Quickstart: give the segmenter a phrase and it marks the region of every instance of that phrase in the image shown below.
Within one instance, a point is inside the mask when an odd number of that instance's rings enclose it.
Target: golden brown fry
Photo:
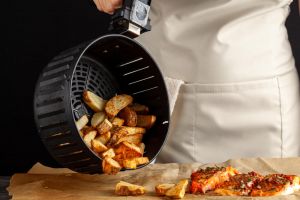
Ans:
[[[88,117],[86,116],[88,115],[83,115],[77,122],[76,120],[76,124],[75,122],[78,131],[79,131],[86,126],[89,121]]]
[[[107,174],[117,174],[121,169],[121,167],[119,163],[113,159],[109,157],[105,157],[103,161],[102,162],[102,168],[104,173]]]
[[[148,157],[136,157],[138,158],[124,159],[122,163],[123,164],[122,166],[128,169],[136,169],[138,165],[141,165],[149,163],[149,161]]]
[[[126,126],[135,127],[137,124],[137,115],[135,111],[131,108],[127,106],[128,107],[126,107],[119,112],[118,116],[123,119],[125,120],[125,124]]]
[[[142,155],[141,149],[137,146],[133,144],[127,142],[123,142],[115,149],[115,153],[121,155],[121,158],[126,159],[130,159],[138,157],[141,157]]]
[[[122,126],[122,128],[126,130],[128,133],[128,135],[140,134],[144,134],[146,131],[146,129],[141,127],[134,127]]]
[[[105,110],[109,118],[112,118],[116,116],[119,112],[121,110],[127,106],[132,103],[133,99],[131,96],[124,94],[115,96],[112,98],[106,103]]]
[[[80,130],[79,133],[79,134],[83,139],[84,134],[82,130]]]
[[[111,132],[109,131],[107,132],[102,134],[95,138],[95,140],[97,140],[101,142],[102,144],[106,145],[110,139],[111,137]]]
[[[143,156],[145,149],[145,144],[143,143],[141,143],[137,146],[139,147],[142,154]]]
[[[136,145],[140,144],[142,140],[143,136],[143,134],[135,134],[133,135],[125,135],[125,136],[120,138],[116,143],[116,144],[120,144],[122,142],[126,142],[124,141],[135,144]]]
[[[96,137],[97,133],[97,131],[93,130],[95,131],[91,131],[86,134],[83,139],[84,139],[85,142],[88,147],[91,148],[91,141]]]
[[[86,104],[95,112],[99,112],[104,110],[105,105],[107,101],[103,99],[97,95],[90,91],[86,90],[83,93],[83,99]]]
[[[127,169],[136,169],[137,165],[136,160],[134,159],[124,159],[122,163],[122,166]]]
[[[171,188],[166,192],[166,196],[173,198],[178,198],[180,199],[184,197],[186,189],[188,184],[188,180],[185,179],[178,182],[175,186]]]
[[[81,130],[84,135],[85,135],[91,131],[97,130],[96,129],[90,126],[84,126]]]
[[[106,116],[104,112],[98,112],[94,114],[91,120],[91,124],[93,128],[94,126],[94,128],[98,126],[105,120]]]
[[[122,138],[128,134],[128,132],[126,131],[127,130],[121,127],[114,127],[111,131],[112,136],[107,145],[110,147],[112,147],[118,144],[116,143]]]
[[[149,158],[147,157],[137,157],[139,158],[135,158],[136,163],[137,165],[141,165],[149,163]]]
[[[121,181],[116,185],[115,192],[117,195],[126,196],[132,196],[143,195],[146,191],[144,187],[142,186],[132,184],[122,181]]]
[[[126,120],[116,117],[112,120],[112,124],[115,126],[123,126],[125,121]]]
[[[97,128],[97,130],[99,134],[103,134],[109,131],[110,131],[110,130],[113,126],[109,120],[105,119]]]
[[[167,191],[173,187],[175,186],[175,184],[165,183],[164,184],[160,184],[155,186],[155,191],[158,196],[165,196]]]
[[[98,153],[100,153],[106,151],[108,148],[102,143],[98,140],[93,139],[91,142],[92,150]]]
[[[114,158],[115,157],[115,153],[113,148],[111,148],[109,149],[103,153],[102,152],[102,157],[105,158],[105,157]]]

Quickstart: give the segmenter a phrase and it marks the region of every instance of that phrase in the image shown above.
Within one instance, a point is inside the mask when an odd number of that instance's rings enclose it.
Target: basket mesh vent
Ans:
[[[92,114],[91,110],[87,107],[82,100],[82,94],[84,90],[89,90],[95,93],[104,99],[108,99],[117,93],[117,85],[112,76],[101,64],[94,60],[87,57],[83,57],[79,62],[75,69],[74,74],[71,85],[71,92],[72,106],[74,117],[77,121],[82,115],[86,114],[90,115]]]

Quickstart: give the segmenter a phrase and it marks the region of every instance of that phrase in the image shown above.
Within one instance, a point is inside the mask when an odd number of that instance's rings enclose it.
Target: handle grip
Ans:
[[[151,28],[149,16],[151,0],[124,0],[123,3],[122,8],[118,9],[114,14],[111,21],[110,26],[110,31],[121,34],[127,35],[133,38],[139,36],[140,34],[151,30]]]

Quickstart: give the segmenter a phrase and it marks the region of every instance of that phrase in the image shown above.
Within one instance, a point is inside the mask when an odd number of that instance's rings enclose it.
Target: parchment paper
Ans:
[[[200,163],[184,164],[173,164],[152,164],[141,169],[121,172],[116,175],[93,175],[79,174],[67,169],[54,169],[45,167],[39,164],[35,165],[27,174],[16,174],[12,177],[8,191],[13,196],[13,200],[58,200],[62,199],[67,200],[71,199],[82,200],[100,200],[139,199],[143,200],[162,199],[168,199],[165,197],[156,197],[154,191],[154,185],[161,183],[175,183],[184,178],[189,178],[191,173],[200,167],[213,166],[217,164],[213,163],[204,165]],[[262,174],[275,173],[280,173],[300,175],[300,158],[269,159],[263,158],[255,158],[251,159],[246,159],[230,160],[216,165],[220,166],[226,166],[230,165],[236,168],[242,172],[248,172],[254,170]],[[147,192],[145,195],[136,197],[126,197],[116,196],[114,193],[115,184],[121,180],[135,184],[146,186]],[[226,197],[202,195],[198,195],[186,194],[184,199],[228,199],[248,199],[272,199],[276,200],[281,199],[300,199],[300,192],[288,196],[266,197],[255,198],[249,197]]]

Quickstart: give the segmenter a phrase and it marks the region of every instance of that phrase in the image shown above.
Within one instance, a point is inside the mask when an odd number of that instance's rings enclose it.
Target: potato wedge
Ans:
[[[126,130],[128,133],[128,135],[141,134],[142,134],[146,133],[146,129],[141,127],[134,127],[122,126],[122,128]]]
[[[112,122],[111,123],[115,126],[123,126],[125,121],[126,120],[116,117],[112,120]]]
[[[127,106],[132,103],[133,99],[131,96],[124,94],[120,95],[117,95],[112,98],[106,103],[105,110],[109,118],[112,118],[116,116],[119,112],[121,110]]]
[[[91,142],[92,150],[98,153],[100,153],[106,151],[108,148],[98,140],[93,139]]]
[[[149,158],[147,157],[137,157],[139,158],[135,158],[136,163],[137,165],[141,165],[149,163]]]
[[[137,157],[139,158],[125,159],[123,160],[122,165],[124,167],[128,169],[136,169],[138,165],[140,165],[144,164],[149,163],[149,161],[148,157]]]
[[[115,157],[115,153],[113,148],[111,148],[106,151],[102,153],[102,157],[105,158],[105,157],[114,158]]]
[[[122,137],[118,140],[116,144],[119,144],[126,141],[127,142],[132,143],[136,145],[140,144],[142,140],[143,136],[143,134],[135,134],[133,135],[127,135],[123,137]]]
[[[109,120],[105,119],[98,127],[97,125],[97,130],[99,134],[103,134],[109,131],[113,126]]]
[[[91,131],[97,130],[93,127],[89,126],[85,125],[87,126],[84,126],[81,130],[84,135],[90,132]]]
[[[184,180],[179,181],[175,186],[171,188],[166,192],[166,196],[173,198],[178,198],[180,199],[184,197],[186,189],[188,184],[188,180],[184,179]]]
[[[123,119],[125,120],[125,124],[126,126],[135,127],[137,124],[137,115],[135,111],[131,108],[127,106],[128,107],[126,107],[119,112],[118,116]]]
[[[102,98],[94,93],[90,91],[86,90],[83,93],[83,99],[86,104],[95,112],[99,112],[104,110],[105,106],[107,101]]]
[[[80,129],[79,134],[82,138],[84,135],[83,131],[81,130]]]
[[[165,183],[164,184],[160,184],[155,186],[155,191],[158,196],[165,196],[166,192],[170,189],[175,186],[175,184]]]
[[[92,147],[91,142],[96,136],[97,135],[97,131],[93,130],[95,131],[91,131],[86,134],[83,139],[84,139],[84,141],[89,148],[91,148]]]
[[[95,140],[97,140],[101,142],[102,144],[106,145],[110,139],[111,137],[111,132],[109,131],[107,132],[102,134],[95,138]]]
[[[141,143],[137,146],[139,147],[142,154],[143,156],[145,149],[145,144],[143,143]]]
[[[122,166],[127,169],[136,169],[137,168],[137,164],[135,159],[124,159],[122,163]]]
[[[141,195],[145,194],[146,191],[144,187],[142,186],[132,184],[122,181],[121,181],[116,185],[115,192],[116,194],[122,196],[134,196]]]
[[[105,120],[106,116],[104,112],[98,112],[94,114],[91,120],[91,124],[93,128],[94,126],[94,128],[98,126]]]
[[[103,161],[102,162],[102,169],[105,174],[117,174],[121,169],[121,167],[119,163],[113,159],[109,157],[105,157]]]
[[[122,155],[122,157],[120,158],[127,159],[133,159],[131,158],[141,157],[142,155],[141,149],[137,146],[133,144],[126,142],[122,142],[115,150],[116,155]]]
[[[135,126],[141,127],[145,127],[143,128],[149,129],[153,126],[156,120],[156,116],[152,115],[138,115],[137,118],[137,125]]]
[[[138,114],[148,114],[149,112],[149,108],[147,106],[136,103],[135,103],[130,107]]]
[[[77,122],[76,120],[76,124],[75,122],[78,131],[79,131],[88,124],[89,120],[87,116],[88,115],[83,115]]]
[[[112,135],[110,140],[109,141],[107,145],[110,147],[112,147],[116,145],[117,145],[117,143],[119,140],[129,134],[128,133],[125,128],[124,130],[122,127],[116,127],[112,129],[111,132]]]

